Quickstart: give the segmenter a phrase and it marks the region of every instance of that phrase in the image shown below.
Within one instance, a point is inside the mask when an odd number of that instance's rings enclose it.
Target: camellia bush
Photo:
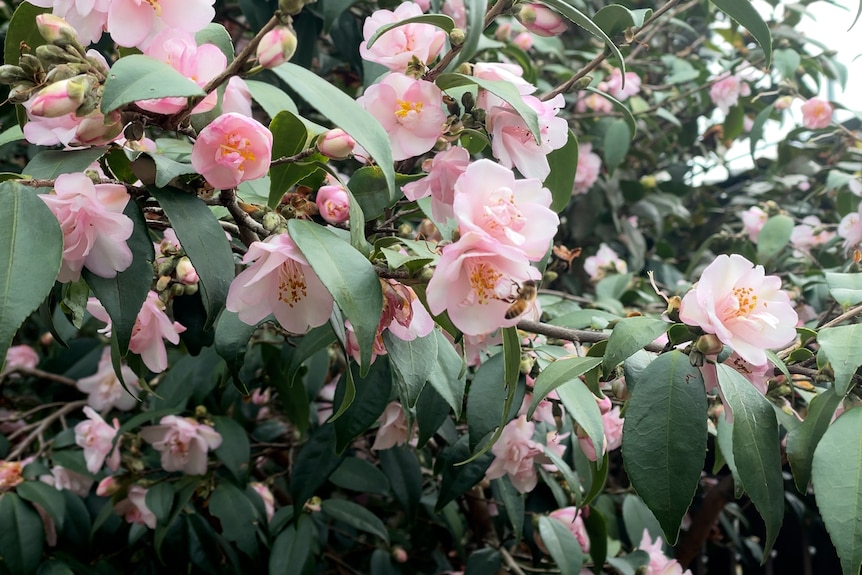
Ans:
[[[778,572],[858,574],[862,560],[862,324],[862,132],[858,115],[818,95],[847,81],[846,56],[797,30],[818,11],[815,1],[587,0],[428,0],[380,3],[350,0],[30,0],[3,4],[4,49],[0,192],[0,481],[0,574],[29,575],[144,573],[597,574],[660,575]]]

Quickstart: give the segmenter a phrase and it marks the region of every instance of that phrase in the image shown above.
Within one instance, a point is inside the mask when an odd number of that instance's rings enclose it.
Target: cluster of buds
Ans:
[[[155,265],[157,277],[156,290],[161,296],[168,294],[172,296],[192,295],[199,290],[199,277],[189,258],[181,250],[177,250],[171,242],[163,241],[159,247],[162,256],[156,259]]]
[[[85,117],[97,110],[100,102],[101,87],[107,71],[101,61],[88,55],[78,39],[75,30],[63,19],[50,14],[43,14],[36,17],[38,30],[47,43],[36,48],[35,52],[22,43],[18,65],[0,65],[0,82],[10,86],[9,101],[18,104],[30,101],[29,113],[34,116],[54,118],[73,113],[79,117]]]

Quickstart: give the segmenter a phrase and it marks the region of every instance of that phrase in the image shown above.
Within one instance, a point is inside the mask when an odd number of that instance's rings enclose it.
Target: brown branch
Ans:
[[[39,423],[21,443],[17,445],[13,451],[9,453],[6,459],[11,461],[16,459],[22,455],[30,445],[34,441],[44,433],[53,423],[62,418],[67,414],[88,405],[86,400],[80,400],[75,402],[69,403],[60,409],[43,419]]]
[[[731,475],[726,475],[706,494],[700,507],[693,515],[691,526],[676,549],[676,559],[681,565],[683,569],[687,568],[695,558],[699,555],[702,548],[725,505],[733,499],[733,480]]]
[[[300,152],[292,156],[287,156],[281,157],[271,161],[271,166],[274,166],[287,163],[294,163],[313,155],[316,151],[314,147],[311,147]]]
[[[522,320],[516,326],[520,330],[547,336],[548,337],[569,341],[576,343],[597,343],[609,339],[610,334],[597,331],[581,330],[576,330],[547,324],[528,320]],[[658,353],[664,350],[664,346],[655,344],[650,344],[644,347],[645,350]]]
[[[836,326],[845,321],[853,318],[862,314],[862,305],[858,305],[849,309],[845,312],[836,317],[822,325],[820,329],[832,327]]]
[[[17,373],[51,381],[74,387],[76,384],[76,380],[45,371],[33,368],[22,367],[18,366],[11,369],[3,375],[11,373]]]
[[[240,238],[247,246],[263,237],[270,235],[269,233],[261,224],[256,221],[238,205],[235,190],[230,190],[222,190],[219,196],[219,203],[226,208],[234,219],[240,231]]]

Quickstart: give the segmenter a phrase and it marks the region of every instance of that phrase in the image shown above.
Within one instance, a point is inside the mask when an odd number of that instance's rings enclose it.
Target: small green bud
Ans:
[[[23,69],[18,66],[10,65],[2,65],[0,68],[0,84],[11,85],[21,81],[28,81],[32,79],[25,73]]]
[[[265,229],[270,232],[274,231],[278,226],[282,224],[282,219],[277,213],[273,212],[269,212],[264,215],[262,220],[262,224]]]
[[[449,33],[449,39],[451,44],[456,47],[462,45],[466,39],[466,35],[464,30],[456,27]]]
[[[35,55],[29,54],[22,54],[19,58],[19,65],[23,70],[26,75],[30,78],[36,78],[44,75],[44,69],[40,60]]]
[[[54,65],[71,63],[80,61],[80,57],[76,57],[57,45],[47,44],[36,47],[35,51],[36,57],[42,62],[44,67],[49,68]]]
[[[186,285],[185,287],[183,284],[172,284],[171,287],[171,295],[176,296],[176,297],[184,295]]]

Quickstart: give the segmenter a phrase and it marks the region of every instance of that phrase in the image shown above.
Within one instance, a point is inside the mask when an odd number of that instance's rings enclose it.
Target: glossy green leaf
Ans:
[[[499,97],[511,106],[523,119],[527,128],[538,143],[541,139],[537,113],[525,102],[518,92],[517,88],[509,82],[484,80],[479,78],[458,73],[445,73],[438,76],[435,83],[443,91],[458,87],[475,85]]]
[[[603,30],[608,36],[612,38],[618,34],[624,32],[631,27],[640,28],[643,24],[645,20],[649,19],[652,14],[652,9],[632,10],[618,4],[609,4],[600,9],[593,17],[593,22]]]
[[[774,108],[774,104],[770,104],[758,113],[753,123],[749,134],[750,154],[753,162],[754,162],[757,145],[763,137],[765,123],[769,118]]]
[[[569,129],[567,142],[563,147],[552,151],[547,157],[551,172],[542,184],[549,189],[552,195],[551,209],[557,212],[562,211],[568,204],[571,199],[577,169],[579,148],[576,135]]]
[[[236,313],[225,310],[221,313],[215,327],[215,336],[214,343],[216,351],[225,361],[235,381],[239,378],[240,371],[245,361],[249,341],[256,330],[256,326],[251,326],[241,321]]]
[[[366,42],[366,48],[370,49],[382,35],[396,28],[409,24],[428,24],[441,29],[448,34],[455,28],[455,24],[452,18],[443,14],[423,14],[423,15],[406,18],[380,27]]]
[[[204,96],[205,92],[195,83],[166,63],[141,54],[133,54],[119,59],[112,66],[105,81],[100,110],[104,115],[125,105],[139,100],[169,97],[181,97]]]
[[[679,351],[673,351],[659,356],[644,369],[628,403],[624,421],[622,451],[626,470],[635,489],[659,521],[669,542],[676,542],[680,524],[696,491],[706,451],[707,435],[706,413],[707,403],[703,380],[699,370],[691,366],[687,355]]]
[[[795,50],[789,48],[787,49],[776,49],[773,54],[774,58],[774,62],[776,67],[784,79],[795,80],[795,74],[801,63],[801,55]]]
[[[603,146],[605,164],[611,174],[623,161],[627,155],[629,150],[632,134],[626,122],[620,119],[615,119],[610,122],[604,135]]]
[[[106,147],[96,147],[80,150],[70,151],[48,150],[41,151],[33,157],[23,169],[22,173],[36,179],[54,179],[61,174],[83,172],[89,168],[92,163],[98,160],[106,153]]]
[[[394,496],[404,510],[408,518],[414,518],[422,494],[422,485],[423,481],[422,472],[415,450],[406,446],[396,446],[378,452],[381,468],[388,478]]]
[[[213,22],[211,22],[204,28],[195,33],[195,41],[198,46],[206,44],[212,44],[219,48],[230,63],[234,58],[234,46],[230,35],[223,25]]]
[[[308,130],[298,116],[289,111],[281,111],[271,121],[269,128],[273,135],[272,160],[293,156],[306,148],[309,138]],[[293,186],[310,174],[309,168],[299,163],[284,163],[271,167],[270,172],[270,191],[268,203],[269,207],[275,209],[286,192]]]
[[[625,61],[619,49],[603,30],[592,20],[580,11],[564,0],[542,0],[541,3],[557,11],[565,17],[603,42],[615,57],[623,75],[625,74]]]
[[[840,304],[844,307],[848,307],[862,302],[862,273],[847,273],[825,272],[824,275],[830,295]]]
[[[438,341],[436,336],[433,332],[423,337],[418,337],[410,341],[405,341],[393,335],[387,330],[382,334],[390,362],[397,377],[401,391],[401,396],[407,407],[414,407],[425,384],[437,361],[438,352],[437,345]]]
[[[502,561],[502,556],[499,550],[490,547],[486,547],[470,553],[465,566],[464,575],[496,575],[500,572]]]
[[[470,448],[468,442],[468,438],[465,434],[459,438],[457,442],[441,451],[438,457],[438,465],[440,469],[441,482],[437,500],[434,511],[439,512],[450,502],[464,493],[482,480],[494,457],[493,453],[487,452],[483,453],[476,458],[464,464],[458,464],[467,460],[470,455]]]
[[[366,166],[357,170],[352,174],[348,183],[348,187],[362,209],[365,221],[370,221],[382,215],[385,209],[394,205],[399,199],[404,198],[400,188],[406,184],[421,178],[421,175],[407,175],[395,174],[397,190],[389,191],[383,170],[376,166]]]
[[[625,122],[629,129],[629,137],[631,141],[637,134],[637,124],[634,116],[630,108],[625,104],[609,94],[591,86],[587,86],[585,91],[594,93],[599,95],[610,102],[615,110],[621,113]]]
[[[38,481],[26,481],[16,486],[15,491],[21,498],[41,506],[54,522],[57,530],[62,531],[67,511],[66,508],[66,501],[61,492],[52,486],[37,480]]]
[[[515,326],[501,329],[501,334],[503,341],[504,371],[505,382],[507,389],[516,385],[520,376],[521,346],[521,339]]]
[[[538,518],[539,533],[546,549],[559,568],[561,575],[580,575],[583,564],[583,552],[578,541],[568,527],[558,520],[543,515]]]
[[[160,525],[165,525],[173,506],[175,492],[173,486],[167,482],[161,482],[151,486],[147,490],[145,500],[146,505],[153,513],[156,517]]]
[[[20,126],[14,125],[8,128],[1,133],[0,134],[0,146],[13,142],[23,140],[24,138],[23,132]]]
[[[324,513],[336,521],[344,523],[359,530],[376,536],[382,539],[388,546],[389,542],[388,532],[382,521],[373,513],[364,507],[351,501],[340,499],[331,499],[321,502],[321,508]]]
[[[724,416],[718,418],[716,425],[717,431],[716,439],[718,444],[719,449],[724,458],[725,462],[730,470],[734,481],[734,491],[737,498],[744,494],[744,490],[742,482],[740,478],[733,454],[733,424],[728,422]]]
[[[604,426],[602,420],[601,412],[598,406],[597,399],[588,386],[577,377],[571,377],[572,371],[567,371],[565,376],[570,378],[562,385],[556,386],[556,391],[569,416],[574,419],[592,441],[597,453],[603,453],[605,448]],[[569,360],[559,360],[544,370],[546,371],[560,361],[571,361]],[[575,359],[587,359],[585,358],[571,358]]]
[[[513,531],[516,540],[520,539],[523,533],[525,514],[525,495],[519,492],[512,484],[511,480],[507,474],[502,477],[492,481],[492,487],[498,506],[502,503],[503,511],[505,512]]]
[[[388,494],[390,488],[388,479],[382,471],[367,461],[356,457],[346,457],[330,477],[329,481],[339,487],[353,491],[379,494],[383,495]]]
[[[275,118],[281,111],[288,111],[298,116],[298,110],[295,103],[289,95],[277,87],[265,82],[249,79],[245,79],[246,83],[253,99],[264,111],[270,118]]]
[[[258,521],[258,515],[250,499],[238,488],[228,481],[220,481],[210,496],[208,509],[211,513],[220,520],[222,533],[227,540],[235,542],[240,550],[252,557],[256,556],[258,548],[257,536],[255,527]]]
[[[661,526],[650,509],[646,505],[641,498],[634,494],[630,493],[625,496],[622,506],[622,517],[629,540],[633,546],[638,546],[641,540],[645,529],[649,534],[652,541],[656,541],[663,537]]]
[[[811,468],[814,454],[816,447],[829,426],[835,411],[841,403],[843,397],[835,393],[833,388],[820,393],[810,401],[805,419],[801,425],[787,434],[786,447],[787,458],[793,472],[794,480],[798,491],[804,495],[807,491],[811,475]]]
[[[778,424],[773,410],[768,401],[741,373],[726,365],[720,363],[717,367],[718,380],[727,403],[733,414],[733,455],[742,484],[763,519],[766,526],[763,560],[765,562],[774,543],[784,518],[784,495]]]
[[[656,338],[665,333],[671,324],[658,319],[643,317],[633,317],[619,320],[613,327],[606,349],[603,362],[603,373],[610,373],[614,367],[647,345],[653,342]]]
[[[446,423],[452,410],[444,398],[430,385],[426,385],[423,389],[416,404],[415,413],[415,421],[419,428],[417,448],[421,449],[440,429],[443,424]]]
[[[8,347],[18,329],[29,316],[51,292],[61,265],[63,246],[63,236],[56,218],[34,191],[11,181],[0,183],[0,359],[0,365],[4,362]]]
[[[41,564],[37,572],[37,575],[74,575],[74,573],[70,567],[65,563],[57,559],[50,559]]]
[[[532,398],[527,414],[528,419],[531,418],[540,401],[544,399],[548,394],[563,385],[575,381],[582,375],[602,363],[602,358],[590,357],[571,357],[554,361],[541,372],[534,383]]]
[[[384,174],[390,190],[395,193],[396,187],[390,141],[388,136],[378,121],[363,108],[352,98],[315,73],[288,62],[272,70],[307,102],[313,106],[323,115],[354,138],[375,160]]]
[[[389,401],[393,378],[388,357],[381,357],[376,360],[365,378],[354,378],[355,390],[355,395],[350,405],[333,423],[336,435],[336,449],[338,453],[342,452],[359,436],[370,428],[377,420],[384,411]],[[346,390],[346,382],[343,377],[339,381],[334,400],[332,405],[339,405],[343,403]]]
[[[500,426],[502,413],[504,423],[513,418],[515,414],[510,409],[504,413],[507,394],[506,390],[504,370],[504,359],[501,353],[490,358],[481,364],[472,381],[467,399],[467,419],[469,431],[469,445],[471,449],[475,449],[485,437]]]
[[[780,252],[789,243],[794,224],[793,219],[786,215],[780,214],[769,218],[762,228],[757,240],[757,260],[761,263],[765,263]]]
[[[269,559],[268,568],[269,575],[300,575],[305,574],[310,561],[316,535],[314,523],[310,517],[301,517],[298,523],[289,525],[280,533],[273,543],[272,552]]]
[[[301,448],[294,462],[289,484],[289,489],[293,502],[295,513],[299,514],[306,501],[314,495],[319,487],[323,485],[331,474],[341,464],[342,458],[335,454],[335,432],[332,424],[327,424],[311,432],[309,439]]]
[[[3,527],[0,531],[0,555],[3,559],[3,563],[10,573],[17,575],[28,575],[34,573],[41,561],[45,538],[42,522],[37,512],[14,492],[7,492],[0,499],[0,523]]]
[[[287,223],[290,235],[330,293],[346,318],[353,326],[357,337],[361,358],[361,374],[367,373],[371,362],[371,356],[383,303],[379,279],[370,262],[360,253],[333,233],[320,225],[305,220],[292,219]]]
[[[238,481],[243,482],[247,479],[250,456],[250,443],[245,430],[238,422],[228,416],[213,416],[215,430],[222,436],[222,444],[215,450],[215,454],[218,458]]]
[[[466,384],[466,371],[463,367],[464,363],[462,358],[441,330],[435,329],[433,333],[437,340],[437,360],[428,377],[428,382],[453,410],[455,417],[459,418],[461,414]]]
[[[824,354],[828,360],[834,373],[834,385],[836,393],[842,397],[851,389],[852,378],[856,371],[862,364],[862,324],[854,324],[852,325],[824,328],[819,331],[817,341],[820,346],[819,354]]]
[[[772,36],[769,27],[749,0],[711,0],[713,4],[749,31],[764,51],[766,68],[770,68],[772,57]]]
[[[294,384],[300,369],[304,362],[321,350],[336,342],[337,338],[330,324],[324,324],[324,325],[314,328],[301,338],[291,358],[287,373],[290,385]]]
[[[46,43],[35,24],[36,16],[44,13],[51,12],[51,8],[38,7],[28,2],[22,2],[16,8],[6,27],[7,31],[4,41],[4,64],[18,65],[21,45],[23,43],[30,47],[34,52],[37,47]]]
[[[488,0],[465,0],[464,3],[467,15],[467,23],[465,40],[458,54],[449,69],[455,70],[463,63],[473,58],[479,49],[480,41],[484,38],[483,34],[484,28],[484,21],[487,8]]]
[[[542,447],[544,454],[557,469],[558,472],[568,486],[568,491],[574,499],[576,506],[583,507],[582,499],[581,486],[578,476],[569,465],[567,461],[556,452],[554,447],[544,445]]]

